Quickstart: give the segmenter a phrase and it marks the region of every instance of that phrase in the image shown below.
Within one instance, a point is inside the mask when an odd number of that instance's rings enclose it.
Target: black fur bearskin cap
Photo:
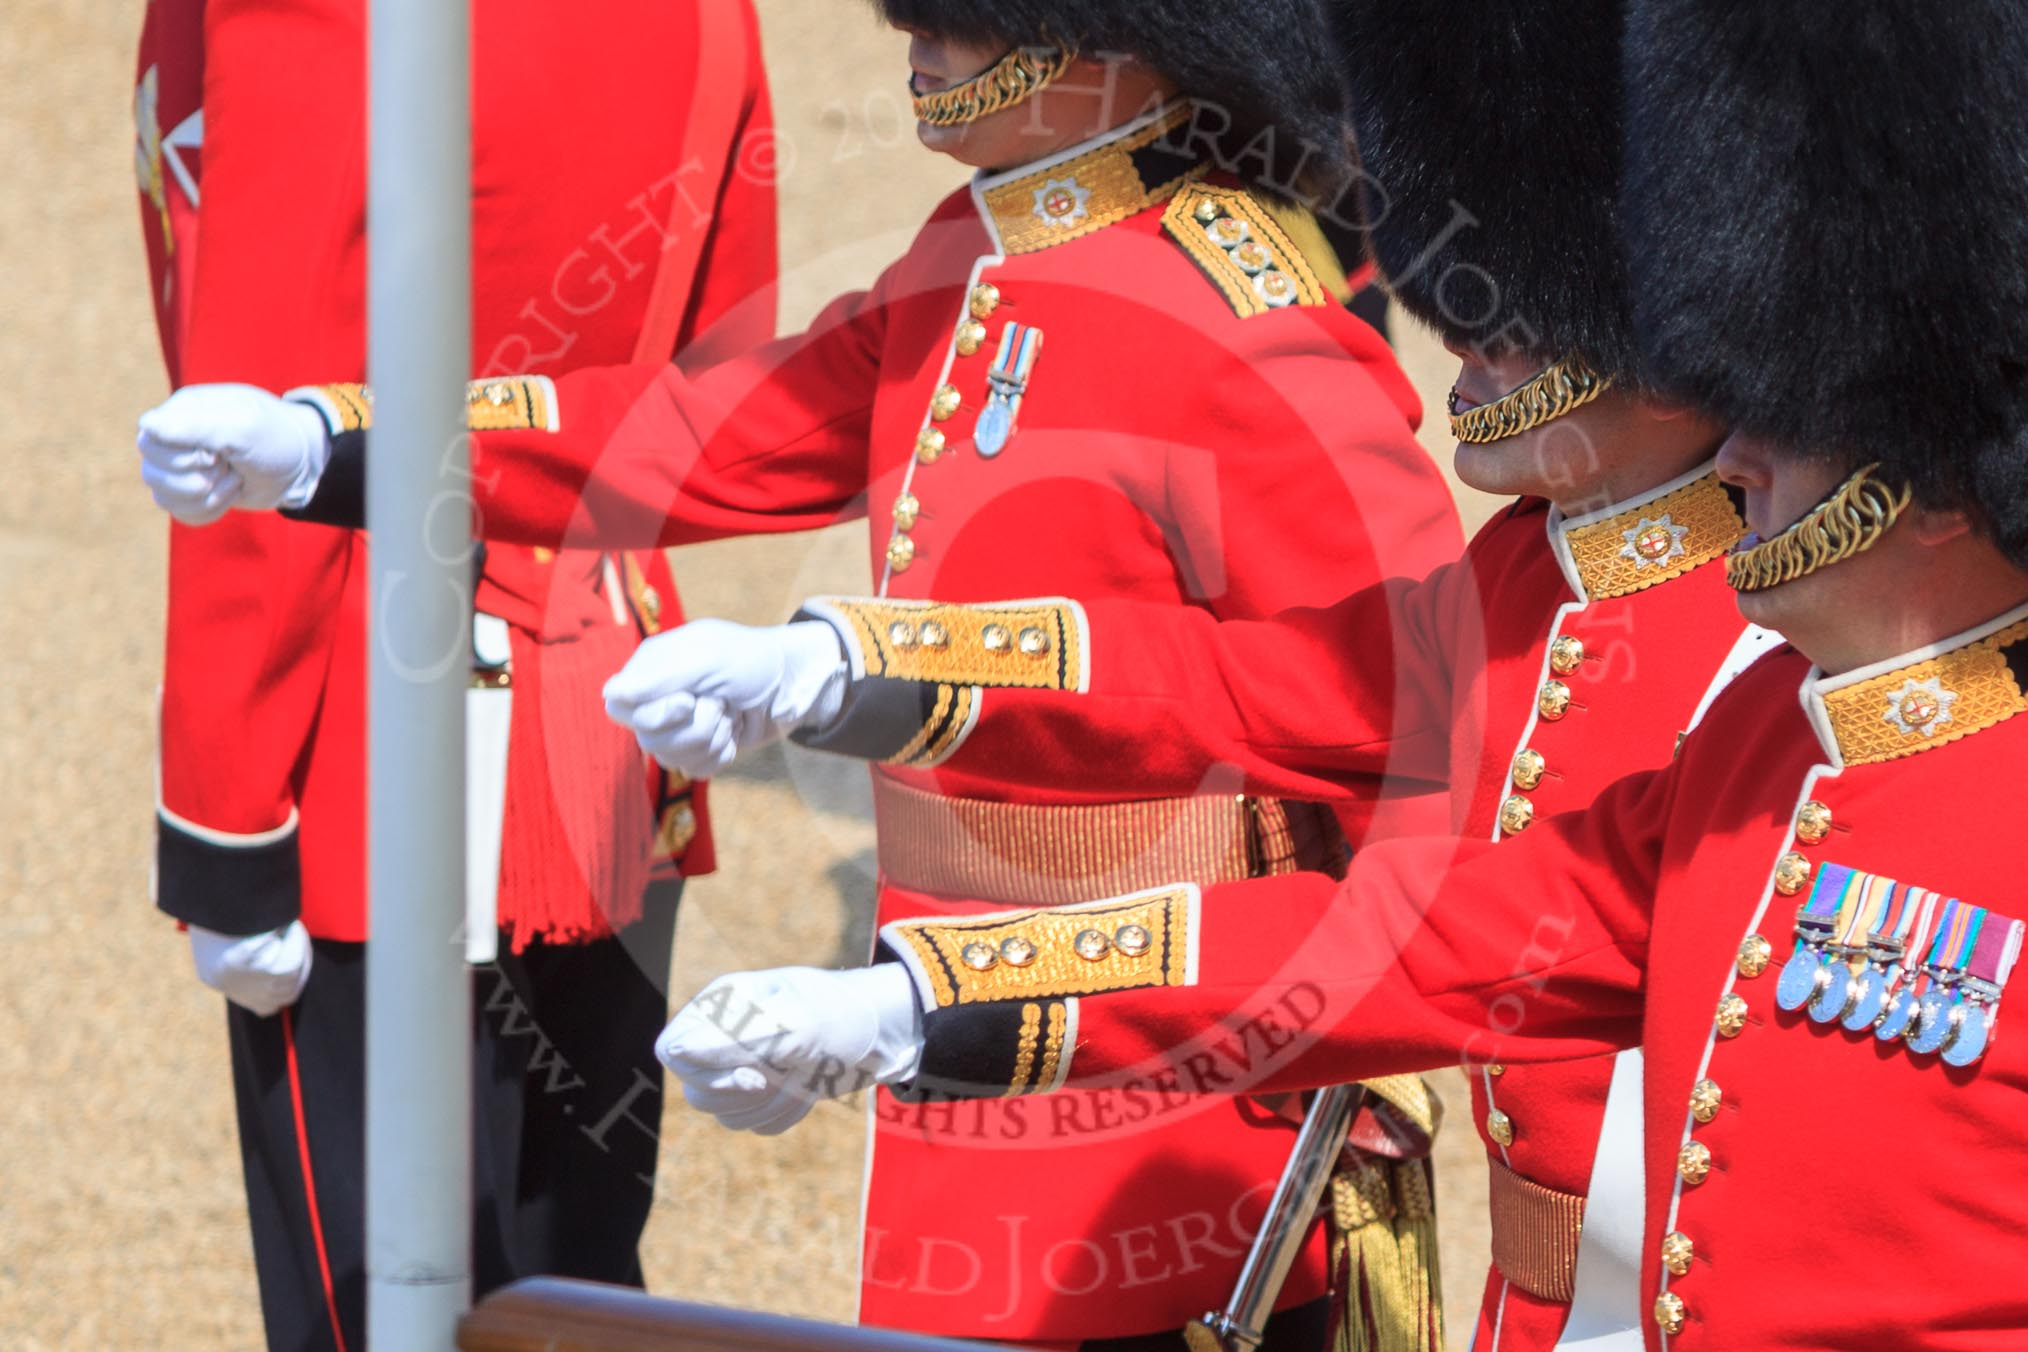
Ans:
[[[1224,167],[1267,188],[1328,207],[1344,191],[1351,172],[1344,75],[1333,46],[1322,0],[1260,0],[1240,6],[1182,0],[875,0],[875,8],[889,23],[965,42],[1010,48],[1055,40],[1086,56],[1129,55],[1173,81],[1181,92],[1230,115],[1230,130],[1208,114],[1196,119],[1195,131],[1216,139],[1215,149]]]
[[[1792,452],[1824,455],[1852,468],[1877,460],[1927,506],[1971,508],[2017,565],[2028,566],[2028,7],[2019,0],[1848,0],[1833,6],[1806,0],[1635,0],[1628,25],[1628,222],[1639,331],[1658,378],[1671,391]]]
[[[1600,375],[1643,386],[1632,325],[1620,217],[1624,0],[1338,0],[1336,12],[1351,91],[1363,203],[1376,261],[1403,306],[1456,345],[1492,350],[1517,349],[1548,361],[1580,353]]]

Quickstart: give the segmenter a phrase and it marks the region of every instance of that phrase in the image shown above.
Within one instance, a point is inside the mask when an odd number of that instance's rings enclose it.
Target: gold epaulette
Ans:
[[[1242,318],[1293,306],[1319,306],[1332,303],[1331,290],[1265,199],[1246,189],[1193,182],[1177,193],[1163,215],[1164,230],[1188,253]]]
[[[560,427],[555,383],[548,377],[524,376],[470,382],[467,389],[467,428],[472,431],[529,430],[556,432]],[[369,387],[353,382],[302,387],[288,392],[285,398],[317,407],[334,434],[361,431],[372,427],[374,395]]]

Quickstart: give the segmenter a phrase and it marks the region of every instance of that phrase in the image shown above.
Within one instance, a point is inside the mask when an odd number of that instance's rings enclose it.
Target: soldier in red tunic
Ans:
[[[255,1254],[270,1343],[291,1348],[360,1346],[362,1313],[365,547],[359,534],[241,513],[207,531],[171,527],[167,648],[161,719],[159,905],[188,926],[201,975],[226,993]],[[490,840],[497,865],[498,960],[477,972],[482,1217],[475,1250],[481,1287],[538,1271],[638,1282],[637,1240],[651,1201],[660,1069],[637,1045],[661,1025],[678,875],[710,869],[700,793],[646,764],[630,740],[597,717],[597,688],[644,636],[677,619],[677,597],[659,553],[550,552],[501,546],[488,551],[478,589],[482,709],[512,713],[493,746]],[[743,348],[772,334],[775,226],[764,148],[771,124],[754,17],[746,3],[619,3],[565,11],[529,0],[487,4],[474,31],[476,374],[663,359],[708,330]],[[136,100],[137,168],[164,353],[173,384],[235,380],[275,389],[364,371],[365,5],[362,1],[153,0],[147,11]]]
[[[2028,15],[1999,2],[1917,13],[1887,2],[1846,6],[1832,25],[1809,4],[1640,0],[1630,18],[1627,212],[1637,324],[1657,379],[1735,429],[1718,458],[1755,532],[1725,563],[1743,612],[1789,639],[1723,691],[1671,765],[1617,782],[1588,810],[1539,821],[1515,843],[1390,841],[1362,852],[1342,886],[1316,876],[1152,890],[1085,906],[888,926],[883,937],[900,975],[831,974],[842,994],[821,1026],[768,996],[781,974],[736,978],[710,991],[665,1034],[691,1079],[730,1100],[807,1095],[824,1056],[857,1073],[959,1097],[1038,1085],[1020,1069],[1034,1021],[1071,1028],[1053,1080],[1071,1085],[1306,1085],[1472,1056],[1515,1064],[1645,1047],[1644,1323],[1650,1348],[2011,1348],[2028,1336],[2025,1245],[2010,1202],[2028,1190],[2019,1126],[2028,1044],[2000,1025],[2027,918],[2016,851],[1998,838],[2028,742],[2028,249]],[[1037,956],[1023,967],[971,959],[1011,942]],[[834,1029],[882,1048],[872,1064]]]
[[[1583,806],[1627,772],[1664,763],[1719,686],[1774,641],[1739,617],[1721,560],[1744,532],[1737,495],[1719,483],[1712,461],[1723,427],[1656,393],[1636,350],[1619,219],[1622,2],[1450,6],[1443,20],[1380,3],[1347,6],[1345,40],[1376,255],[1404,306],[1437,329],[1462,361],[1452,420],[1466,483],[1523,496],[1477,535],[1462,562],[1273,624],[1224,623],[1207,613],[1093,598],[1081,609],[1092,661],[1080,698],[1013,688],[966,691],[979,716],[940,768],[945,775],[994,770],[1089,794],[1190,794],[1239,768],[1250,791],[1324,799],[1380,774],[1450,783],[1449,828],[1474,841],[1515,838],[1541,815]],[[1640,1053],[1546,1066],[1473,1065],[1474,1117],[1490,1154],[1493,1264],[1476,1346],[1513,1351],[1632,1331],[1640,1252]],[[896,754],[950,695],[946,655],[890,650],[880,631],[921,618],[875,601],[822,600],[808,613],[836,618],[856,677],[835,719],[795,735],[807,744],[883,759]],[[684,684],[657,687],[724,701],[720,670],[736,653],[723,627],[706,621],[663,642],[695,648]],[[679,744],[646,724],[643,740],[671,765],[710,741],[707,719]],[[993,618],[955,607],[937,622],[977,634]],[[1508,169],[1553,138],[1563,147],[1520,176]],[[788,641],[788,629],[742,635],[756,649]],[[1356,1175],[1335,1185],[1346,1206]]]
[[[1304,201],[1332,210],[1345,182],[1344,93],[1315,7],[1296,0],[1240,12],[1089,4],[998,6],[889,2],[885,11],[914,34],[915,91],[925,140],[981,168],[868,293],[842,297],[804,335],[710,367],[633,366],[475,388],[475,473],[487,533],[532,544],[650,545],[870,516],[875,571],[892,603],[1076,592],[1242,618],[1329,599],[1398,571],[1425,571],[1458,548],[1450,496],[1410,434],[1420,410],[1384,342],[1338,303],[1344,282]],[[865,1322],[1057,1346],[1173,1330],[1201,1311],[1204,1288],[1230,1285],[1294,1133],[1286,1119],[1232,1098],[1180,1099],[1124,1129],[1104,1096],[1052,1114],[1014,1104],[925,1113],[880,1096],[867,1203],[861,1314]],[[1270,799],[1175,800],[1034,790],[1014,765],[932,776],[971,725],[976,706],[950,704],[875,775],[883,922],[944,907],[1045,903],[1181,874],[1209,882],[1331,862],[1331,815]],[[190,511],[174,447],[222,454],[252,506],[288,499],[314,519],[356,520],[367,407],[356,387],[303,390],[300,405],[190,390],[145,419],[157,496]],[[1077,670],[1082,634],[1046,625],[1050,607],[1007,610],[1003,651],[1057,682]],[[1321,1235],[1286,1290],[1291,1346],[1317,1345],[1327,1283]],[[795,697],[817,701],[844,669],[828,627],[810,627],[827,660]],[[607,695],[620,708],[656,702],[639,665]],[[949,638],[927,623],[907,633],[911,652],[940,652]],[[1079,1187],[1030,1187],[1042,1164],[1073,1171]],[[281,431],[235,434],[227,405]],[[764,717],[740,732],[747,745],[773,729]],[[291,459],[307,426],[312,463]]]

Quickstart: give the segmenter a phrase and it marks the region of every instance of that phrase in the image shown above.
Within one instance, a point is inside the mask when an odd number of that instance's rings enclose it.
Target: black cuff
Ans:
[[[302,508],[284,509],[281,514],[295,520],[357,530],[366,528],[366,431],[356,430],[336,433],[331,436],[329,458],[312,498]]]
[[[883,763],[897,758],[906,748],[922,739],[930,723],[961,716],[955,702],[939,696],[944,688],[936,684],[881,677],[864,677],[849,681],[839,715],[821,728],[804,728],[791,733],[791,740],[809,749]],[[931,729],[926,745],[937,745],[945,728]]]
[[[804,728],[791,733],[790,740],[808,749],[875,762],[919,764],[924,758],[945,755],[976,707],[976,690],[937,682],[879,676],[859,676],[849,680],[839,714],[821,728]],[[800,608],[789,623],[817,622],[835,627],[831,617]],[[841,648],[849,640],[840,634]]]
[[[903,1102],[922,1103],[1005,1097],[1012,1093],[1048,1092],[1062,1078],[1057,1068],[1068,1061],[1071,1051],[1067,1039],[1069,1005],[1064,999],[984,1001],[936,1009],[924,1014],[924,1049],[916,1077],[891,1089]],[[877,949],[876,962],[898,961],[895,951],[883,940]]]
[[[293,829],[276,841],[241,847],[221,844],[194,836],[158,816],[157,853],[158,907],[177,920],[225,935],[248,936],[279,929],[300,916],[301,883],[297,836]]]

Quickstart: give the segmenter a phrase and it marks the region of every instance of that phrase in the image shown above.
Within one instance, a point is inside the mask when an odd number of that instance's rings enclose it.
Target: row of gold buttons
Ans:
[[[985,651],[997,653],[1016,649],[1026,656],[1045,656],[1051,651],[1052,643],[1048,631],[1038,626],[1023,627],[1017,634],[1007,626],[992,622],[980,630],[980,643]],[[907,620],[899,620],[889,624],[888,639],[897,650],[908,650],[920,647],[936,650],[947,649],[952,638],[946,626],[935,620],[925,620],[919,625]]]
[[[1551,643],[1549,657],[1552,676],[1538,692],[1538,714],[1543,721],[1558,722],[1566,716],[1572,700],[1570,687],[1562,678],[1574,675],[1581,667],[1586,653],[1582,641],[1572,636],[1559,636]],[[1516,791],[1502,803],[1499,816],[1500,828],[1505,835],[1518,835],[1531,825],[1535,814],[1534,803],[1525,795],[1538,787],[1547,772],[1547,762],[1541,753],[1530,747],[1518,753],[1511,768],[1511,784]]]
[[[1207,199],[1195,206],[1194,215],[1213,244],[1225,251],[1232,261],[1251,282],[1257,294],[1271,308],[1282,308],[1294,303],[1300,294],[1296,281],[1280,270],[1274,251],[1265,244],[1252,238],[1251,229],[1246,222],[1231,215],[1215,200]]]
[[[1831,808],[1813,799],[1800,806],[1793,825],[1793,840],[1807,846],[1819,845],[1828,837],[1834,821]],[[1774,876],[1775,891],[1784,898],[1798,896],[1809,885],[1814,869],[1809,857],[1793,849],[1778,859]],[[1736,956],[1736,969],[1741,979],[1756,980],[1768,970],[1774,949],[1767,937],[1753,932],[1742,941]],[[1679,1150],[1678,1176],[1692,1188],[1706,1181],[1712,1166],[1712,1155],[1706,1144],[1691,1138]],[[1673,1278],[1687,1275],[1695,1260],[1695,1245],[1680,1229],[1663,1237],[1660,1254],[1662,1265]],[[1706,1076],[1693,1087],[1689,1107],[1693,1123],[1706,1126],[1715,1120],[1723,1104],[1723,1090],[1717,1081]],[[1715,1022],[1718,1037],[1729,1040],[1740,1036],[1748,1022],[1749,1004],[1739,993],[1730,992],[1720,1001]],[[1653,1309],[1657,1324],[1669,1335],[1682,1331],[1688,1310],[1680,1295],[1671,1291],[1660,1294]]]
[[[1548,772],[1546,758],[1532,747],[1524,747],[1516,756],[1510,768],[1511,785],[1515,791],[1504,800],[1499,811],[1499,826],[1503,835],[1515,837],[1530,827],[1536,814],[1534,804],[1526,795],[1536,789]],[[1575,674],[1583,662],[1585,650],[1581,641],[1572,636],[1558,636],[1550,645],[1549,660],[1553,678],[1538,692],[1538,713],[1544,721],[1557,722],[1566,715],[1570,701],[1569,687],[1559,678]],[[1489,1106],[1486,1122],[1487,1136],[1504,1149],[1512,1146],[1518,1130],[1512,1117],[1501,1108],[1490,1106],[1492,1086],[1487,1083]],[[1489,1075],[1500,1075],[1505,1068],[1496,1065],[1488,1068]]]
[[[953,345],[957,356],[968,359],[982,351],[987,334],[985,322],[1001,305],[1001,292],[991,283],[981,283],[970,291],[967,312],[954,332]],[[932,466],[942,458],[948,447],[947,436],[936,424],[946,423],[962,408],[962,394],[955,384],[944,383],[933,393],[930,406],[930,424],[920,431],[914,452],[918,466]],[[912,533],[920,516],[921,502],[913,493],[904,490],[893,505],[894,528],[886,555],[889,568],[897,574],[908,570],[918,554]]]
[[[1088,962],[1101,962],[1114,952],[1129,958],[1141,957],[1152,948],[1152,932],[1136,922],[1119,926],[1110,936],[1095,927],[1077,932],[1071,947],[1078,957]],[[960,956],[965,966],[976,972],[985,972],[1004,962],[1016,968],[1025,968],[1036,961],[1039,951],[1035,943],[1022,935],[1005,938],[997,946],[980,940],[963,945]]]

